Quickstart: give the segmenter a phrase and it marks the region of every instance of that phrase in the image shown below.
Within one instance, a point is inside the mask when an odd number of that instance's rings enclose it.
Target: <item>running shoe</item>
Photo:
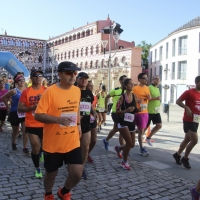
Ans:
[[[121,151],[118,146],[115,146],[114,149],[116,152],[119,158],[122,158],[123,157],[121,153]]]
[[[191,167],[189,162],[189,158],[185,159],[185,157],[182,157],[181,161],[184,167],[188,169],[192,168]]]
[[[37,168],[35,171],[35,177],[38,178],[42,178],[43,177],[41,168]]]
[[[89,162],[93,164],[93,160],[89,154],[88,156],[88,162]]]
[[[109,142],[107,142],[105,138],[103,139],[102,139],[105,149],[108,150]]]
[[[87,180],[87,175],[84,169],[83,170],[82,175],[82,179]]]
[[[44,199],[47,200],[55,200],[54,195],[53,194],[49,195],[46,195],[48,196],[44,195]]]
[[[64,200],[71,200],[70,196],[71,198],[71,196],[70,192],[66,194],[62,195],[61,191],[62,189],[61,187],[57,192],[57,194],[59,198],[59,199]]]
[[[148,153],[144,147],[142,148],[140,148],[140,154],[145,157],[149,155],[149,151]]]
[[[174,154],[173,155],[173,156],[176,162],[176,164],[181,165],[182,164],[180,160],[181,160],[181,156],[180,156],[176,153]]]
[[[100,126],[100,130],[102,130],[101,124]]]
[[[200,200],[200,193],[196,192],[196,191],[195,187],[191,187],[193,188],[190,188],[190,192],[192,197],[192,200]]]
[[[121,166],[122,168],[126,170],[130,170],[130,166],[129,166],[128,162],[126,162],[122,161]]]
[[[42,151],[40,154],[40,162],[44,162],[44,156]]]
[[[152,142],[151,144],[151,139],[146,138],[146,142],[147,142],[149,146],[153,146]]]
[[[23,137],[22,136],[22,132],[19,132],[18,137],[19,138]]]
[[[97,128],[97,132],[100,132],[100,128]]]
[[[30,153],[28,148],[24,148],[23,151],[23,153],[28,154]]]
[[[12,150],[15,151],[17,150],[16,144],[12,144]]]
[[[105,121],[104,126],[106,126],[106,122]]]

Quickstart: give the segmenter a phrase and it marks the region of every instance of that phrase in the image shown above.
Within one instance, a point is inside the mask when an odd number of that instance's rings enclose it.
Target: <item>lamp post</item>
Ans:
[[[50,47],[52,46],[53,48],[52,52],[50,51],[49,50],[48,54],[51,59],[52,69],[52,74],[51,77],[52,75],[52,80],[51,80],[53,84],[54,67],[54,56],[55,50],[59,50],[54,48],[54,43],[49,43]]]
[[[115,42],[115,48],[116,48],[120,35],[123,31],[124,30],[120,28],[121,26],[120,24],[113,22],[113,24],[109,26],[103,28],[102,32],[105,34],[109,34],[109,40],[104,40],[103,39],[101,43],[104,49],[104,57],[105,55],[105,49],[107,45],[107,42],[109,45],[109,50],[108,67],[108,93],[110,93],[110,78],[111,62],[111,35],[113,35],[113,38]]]

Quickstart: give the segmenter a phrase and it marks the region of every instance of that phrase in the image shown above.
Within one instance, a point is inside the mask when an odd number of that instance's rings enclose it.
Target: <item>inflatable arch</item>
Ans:
[[[10,52],[0,51],[0,67],[5,69],[7,71],[13,76],[14,76],[18,73],[16,72],[23,72],[24,74],[25,79],[27,80],[30,76],[29,70]]]

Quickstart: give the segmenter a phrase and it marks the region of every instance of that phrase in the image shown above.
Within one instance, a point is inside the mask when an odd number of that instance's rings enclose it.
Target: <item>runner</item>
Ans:
[[[192,200],[200,200],[200,179],[196,187],[194,187],[190,188],[191,196],[192,196]]]
[[[104,144],[105,149],[108,150],[109,142],[109,141],[114,135],[118,130],[117,124],[119,123],[119,117],[116,113],[116,105],[120,97],[124,92],[124,89],[123,82],[127,77],[126,75],[122,75],[119,79],[119,81],[121,85],[121,87],[118,87],[110,91],[110,93],[106,96],[105,101],[105,109],[107,114],[107,108],[108,100],[111,96],[113,99],[112,111],[111,115],[114,123],[113,128],[109,133],[107,137],[102,140]],[[119,137],[119,141],[120,145],[123,145],[124,143],[123,137],[120,134]]]
[[[146,128],[148,128],[150,125],[151,121],[155,124],[154,128],[151,130],[150,135],[149,134],[146,138],[146,140],[149,146],[153,146],[153,144],[151,142],[151,137],[156,133],[162,128],[162,122],[160,114],[160,92],[158,87],[159,85],[160,79],[158,75],[154,75],[156,76],[153,76],[152,83],[149,87],[150,92],[151,96],[151,99],[149,100],[148,107],[149,118],[148,123]]]
[[[35,110],[40,99],[45,90],[45,89],[42,85],[41,87],[42,76],[43,72],[35,69],[31,71],[30,78],[32,82],[32,85],[23,91],[18,104],[18,112],[25,112],[26,114],[25,120],[26,132],[28,134],[31,145],[32,150],[31,155],[32,160],[35,167],[35,177],[38,178],[42,178],[42,173],[39,162],[44,160],[43,154],[41,152],[42,141],[43,133],[43,128],[44,124],[35,120],[34,118]]]
[[[101,126],[103,123],[105,127],[106,123],[106,118],[105,105],[106,89],[105,85],[101,85],[101,89],[99,93],[96,95],[97,99],[97,107],[96,111],[98,116],[98,125],[97,123],[98,127],[97,132],[100,132],[101,128],[102,130]]]
[[[9,111],[8,121],[11,123],[12,129],[12,150],[17,150],[16,141],[16,139],[19,133],[19,127],[20,123],[22,125],[23,143],[23,151],[25,154],[29,154],[29,149],[27,148],[28,142],[28,134],[26,134],[25,129],[25,113],[23,113],[17,112],[18,103],[23,90],[25,89],[25,80],[23,76],[23,75],[16,74],[14,77],[15,87],[15,88],[11,90],[2,97],[2,99],[8,110],[9,108],[8,101],[10,97],[11,99],[11,107]]]
[[[7,114],[7,108],[5,104],[2,100],[2,97],[9,91],[5,89],[5,85],[3,80],[1,77],[0,82],[0,118],[1,122],[0,127],[0,132],[3,132],[3,127]]]
[[[91,139],[89,147],[88,160],[88,162],[93,163],[93,160],[91,156],[90,155],[90,154],[96,143],[97,139],[97,121],[95,117],[91,114],[90,116],[90,120],[91,134]],[[86,89],[91,91],[92,92],[93,92],[93,88],[94,86],[92,82],[93,81],[88,81],[88,85],[87,85]],[[97,98],[93,93],[94,99],[94,100],[92,104],[93,110],[96,110]]]
[[[135,143],[135,133],[134,114],[139,111],[138,110],[136,104],[136,100],[134,95],[132,92],[133,85],[132,79],[128,78],[124,80],[124,85],[126,89],[126,91],[120,98],[117,104],[117,110],[116,114],[120,115],[118,126],[118,129],[120,133],[124,139],[126,143],[123,145],[119,147],[120,146],[115,146],[114,149],[117,153],[119,158],[122,158],[121,153],[122,150],[123,152],[123,160],[121,164],[122,167],[127,170],[130,170],[130,167],[127,160],[128,160],[128,155],[130,151],[130,149],[134,147]]]
[[[87,160],[89,151],[89,147],[91,139],[91,131],[90,122],[90,114],[92,113],[96,119],[96,112],[95,114],[91,106],[94,99],[93,95],[91,91],[86,89],[86,85],[87,87],[89,77],[87,73],[83,72],[80,72],[77,77],[77,85],[81,90],[81,100],[80,104],[81,120],[81,128],[82,132],[81,143],[82,156],[83,162],[83,166],[84,166]],[[83,170],[82,177],[83,178],[86,180],[87,179],[87,175],[85,171],[86,170]]]
[[[149,88],[146,86],[148,78],[146,74],[147,73],[140,73],[138,76],[139,85],[135,86],[132,91],[136,96],[137,100],[137,108],[141,111],[136,114],[135,115],[135,125],[137,126],[138,136],[138,140],[140,147],[140,154],[143,156],[148,156],[149,154],[143,146],[143,135],[145,130],[147,126],[148,120],[148,109],[147,111],[148,103],[149,99],[151,98]]]
[[[182,163],[185,168],[191,169],[188,156],[194,147],[198,142],[198,136],[197,132],[199,124],[200,118],[200,76],[195,77],[195,83],[196,87],[192,89],[186,91],[180,96],[176,102],[179,106],[185,109],[184,115],[183,118],[183,129],[185,133],[185,137],[181,144],[180,145],[179,149],[173,156],[177,164],[181,165]],[[184,150],[185,148],[185,155],[184,155],[181,160],[181,154]],[[185,104],[182,102],[185,101]]]
[[[42,97],[39,103],[35,113],[35,119],[39,121],[44,123],[44,135],[43,139],[44,159],[44,166],[46,170],[44,181],[45,196],[44,197],[45,200],[54,200],[54,197],[52,193],[54,182],[56,176],[59,168],[63,165],[63,162],[68,165],[69,174],[65,182],[64,187],[59,189],[57,193],[59,198],[62,200],[70,200],[70,190],[80,181],[82,173],[83,168],[81,151],[80,144],[80,138],[82,134],[80,124],[80,114],[79,107],[81,94],[80,93],[80,89],[73,85],[77,74],[77,70],[82,70],[73,63],[69,62],[61,62],[58,66],[58,75],[60,78],[60,83],[57,83],[49,87]]]

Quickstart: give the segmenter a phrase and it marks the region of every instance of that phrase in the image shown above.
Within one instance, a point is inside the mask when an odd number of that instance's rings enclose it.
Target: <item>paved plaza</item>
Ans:
[[[83,199],[88,200],[94,200],[99,199],[104,200],[108,199],[113,200],[118,199],[123,200],[149,200],[153,199],[164,200],[172,199],[174,200],[183,199],[190,200],[191,198],[189,191],[190,187],[196,184],[200,176],[199,172],[200,168],[199,143],[190,156],[190,161],[192,168],[189,170],[175,164],[172,155],[179,145],[183,137],[182,124],[182,118],[183,110],[176,106],[170,106],[170,122],[167,122],[167,115],[162,113],[163,125],[162,129],[154,138],[153,147],[147,147],[150,153],[150,157],[143,157],[139,155],[139,147],[137,146],[131,150],[131,155],[129,158],[129,163],[131,167],[130,171],[123,170],[120,166],[120,160],[113,151],[113,147],[118,144],[118,135],[117,133],[111,141],[108,152],[103,148],[102,139],[106,136],[113,125],[110,116],[107,116],[107,124],[98,135],[98,141],[92,154],[94,160],[94,164],[87,163],[86,168],[88,175],[88,180],[81,180],[79,184],[72,190],[72,200],[79,200]],[[42,200],[44,194],[43,183],[43,179],[35,179],[34,174],[34,169],[31,158],[22,154],[22,139],[18,139],[18,151],[15,152],[11,151],[11,126],[6,122],[5,132],[0,133],[0,199],[19,200],[28,200],[26,199]],[[59,171],[53,190],[56,199],[58,199],[56,193],[59,187],[62,187],[67,174],[67,169],[64,165]],[[44,174],[43,162],[41,164]]]

